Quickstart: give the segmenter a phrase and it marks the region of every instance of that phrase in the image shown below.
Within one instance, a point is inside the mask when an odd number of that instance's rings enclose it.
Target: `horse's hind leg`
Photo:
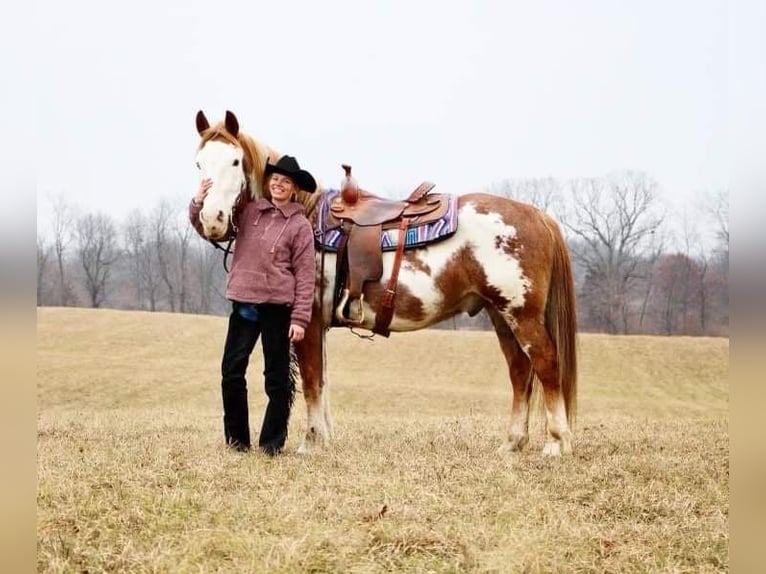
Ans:
[[[303,387],[303,393],[307,409],[307,427],[306,434],[298,450],[299,454],[307,454],[319,447],[324,446],[331,436],[332,427],[329,408],[329,392],[326,367],[325,346],[325,332],[319,320],[312,318],[303,340],[295,345],[296,354],[298,358]]]
[[[572,452],[572,435],[570,431],[566,404],[561,387],[556,349],[546,329],[540,322],[533,319],[526,319],[518,324],[513,330],[521,347],[529,356],[535,373],[542,383],[547,426],[547,434],[546,443],[543,450],[543,455],[558,456],[563,453],[567,454]]]
[[[506,320],[493,308],[487,306],[486,310],[492,322],[499,340],[500,346],[507,363],[513,394],[510,418],[510,424],[507,442],[501,446],[501,451],[520,452],[528,442],[528,426],[530,402],[533,378],[530,360],[522,351]]]

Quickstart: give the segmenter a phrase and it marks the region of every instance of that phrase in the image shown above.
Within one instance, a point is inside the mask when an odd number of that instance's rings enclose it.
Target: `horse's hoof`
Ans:
[[[561,447],[559,441],[550,441],[545,444],[542,452],[543,456],[552,457],[561,457]]]
[[[508,439],[508,444],[511,450],[521,452],[528,442],[529,438],[527,434],[520,434],[518,435],[510,435]]]
[[[301,444],[298,448],[296,452],[299,455],[308,456],[316,454],[322,451],[324,446],[326,446],[326,441],[312,440],[308,440],[304,439]]]
[[[522,435],[511,437],[498,448],[498,454],[502,455],[511,454],[516,454],[521,453],[528,441],[528,436]]]
[[[496,452],[499,457],[503,459],[514,460],[518,459],[522,453],[520,450],[511,448],[507,442],[497,448]]]

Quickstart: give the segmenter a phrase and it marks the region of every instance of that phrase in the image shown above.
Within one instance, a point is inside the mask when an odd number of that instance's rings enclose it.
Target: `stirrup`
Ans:
[[[342,324],[362,325],[364,321],[364,309],[363,304],[364,298],[364,294],[361,294],[359,300],[359,309],[360,319],[356,321],[346,317],[343,314],[343,310],[349,298],[350,294],[349,289],[345,288],[340,302],[336,308],[336,317]]]

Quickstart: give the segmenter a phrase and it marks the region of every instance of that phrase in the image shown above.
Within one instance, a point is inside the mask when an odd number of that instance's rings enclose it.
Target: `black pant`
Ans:
[[[235,309],[230,316],[222,363],[222,392],[224,415],[224,428],[226,443],[240,449],[250,448],[249,421],[246,380],[245,376],[250,356],[258,339],[261,334],[264,359],[265,390],[269,400],[265,412],[258,444],[268,454],[275,454],[282,450],[287,438],[288,422],[294,395],[294,387],[289,375],[290,349],[289,336],[290,308],[285,305],[264,304],[257,305],[259,320],[254,322],[244,319]]]

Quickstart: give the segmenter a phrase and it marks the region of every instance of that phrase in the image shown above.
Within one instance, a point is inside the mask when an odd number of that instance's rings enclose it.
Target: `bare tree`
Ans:
[[[710,268],[707,256],[703,255],[698,262],[699,268],[697,289],[698,293],[698,316],[700,328],[700,332],[704,335],[707,331],[708,323],[708,314],[710,283],[708,280],[708,273]]]
[[[654,235],[654,239],[651,250],[643,257],[638,269],[640,270],[638,275],[641,279],[642,289],[641,303],[638,315],[638,323],[637,327],[639,332],[645,332],[647,325],[647,314],[649,310],[649,306],[655,286],[655,278],[659,260],[664,252],[665,244],[664,235],[661,230],[657,230]]]
[[[699,320],[700,290],[698,289],[703,271],[703,266],[697,261],[683,253],[676,253],[663,257],[659,267],[656,293],[660,332],[667,335],[697,335],[702,333]]]
[[[709,268],[709,259],[707,250],[701,236],[699,221],[705,217],[705,211],[697,205],[692,214],[685,212],[683,216],[683,252],[687,259],[685,267],[683,280],[687,290],[683,297],[684,303],[681,313],[696,316],[698,325],[692,327],[691,323],[692,317],[688,316],[687,323],[684,327],[685,334],[704,334],[706,330],[708,309],[708,299],[709,283],[707,279]],[[692,307],[696,307],[695,311],[691,311]]]
[[[188,271],[189,261],[190,241],[196,234],[189,223],[184,225],[179,225],[175,232],[177,244],[178,259],[179,289],[179,306],[181,313],[189,312],[188,289]]]
[[[168,292],[168,300],[171,311],[176,312],[176,283],[172,267],[173,249],[171,234],[171,219],[173,212],[168,202],[163,199],[154,211],[150,219],[150,223],[155,252],[157,259],[157,267],[161,278]]]
[[[211,247],[199,242],[193,258],[194,271],[197,281],[197,287],[199,294],[199,304],[197,307],[198,312],[205,313],[209,313],[214,309],[213,300],[218,294],[216,287],[216,283],[218,276],[223,274],[222,266],[219,255]]]
[[[53,219],[52,223],[53,245],[56,258],[58,277],[58,304],[62,306],[73,304],[74,298],[70,287],[67,282],[65,274],[65,261],[68,248],[73,238],[73,229],[76,219],[74,210],[61,195],[52,200]]]
[[[562,217],[566,229],[581,241],[573,242],[573,255],[584,266],[586,273],[585,288],[592,317],[600,328],[612,333],[628,332],[632,301],[631,297],[636,279],[641,278],[639,263],[657,251],[656,233],[664,220],[657,207],[657,182],[642,172],[624,171],[604,178],[576,180],[570,183],[571,205]]]
[[[147,218],[138,210],[134,210],[129,215],[124,227],[124,247],[130,269],[137,307],[141,309],[147,308],[154,313],[158,308],[162,279],[159,272],[153,231]]]
[[[102,214],[95,215],[89,214],[77,219],[77,253],[84,272],[85,286],[92,307],[96,308],[101,306],[106,298],[111,268],[119,256],[115,228],[110,218]]]
[[[729,193],[728,189],[720,189],[711,196],[707,197],[707,209],[712,218],[715,225],[719,241],[725,244],[728,250],[729,240]]]
[[[45,243],[44,239],[39,236],[37,238],[37,305],[44,304],[45,295],[44,297],[45,288],[44,290],[46,273],[51,253],[50,246]]]
[[[728,333],[729,315],[728,311],[729,301],[729,190],[725,188],[719,190],[713,194],[705,196],[705,208],[716,229],[717,244],[711,256],[709,273],[705,277],[705,289],[706,297],[705,304],[706,318],[711,315],[715,321],[714,329],[715,333]]]
[[[134,209],[128,215],[123,227],[123,233],[124,249],[130,274],[131,281],[134,291],[136,308],[140,309],[144,309],[144,295],[142,265],[142,260],[145,248],[145,244],[146,240],[144,236],[146,225],[144,218],[140,211]]]

